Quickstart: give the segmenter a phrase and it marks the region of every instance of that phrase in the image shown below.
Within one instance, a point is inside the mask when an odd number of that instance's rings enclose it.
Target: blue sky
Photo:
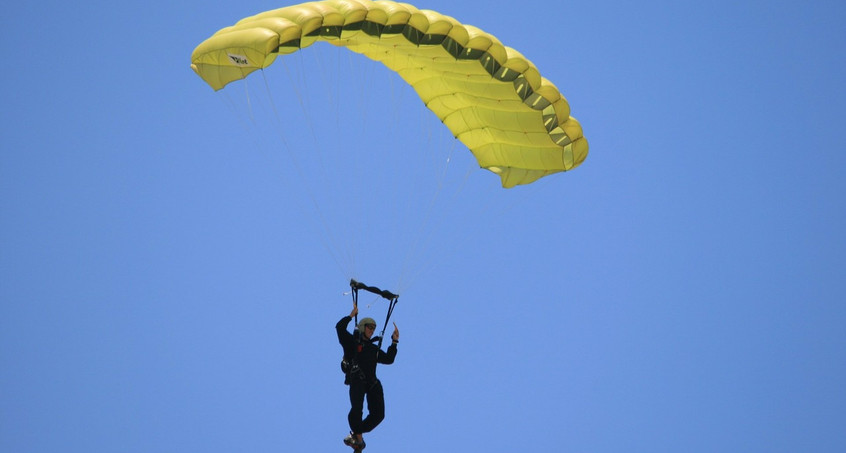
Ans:
[[[379,370],[386,390],[387,420],[368,437],[368,451],[478,451],[666,452],[685,451],[833,452],[846,450],[846,308],[842,294],[846,288],[842,113],[846,108],[846,6],[841,2],[574,2],[426,1],[415,6],[436,10],[488,31],[529,58],[566,96],[592,147],[583,166],[524,188],[502,190],[497,176],[476,168],[467,150],[446,133],[398,78],[376,65],[323,45],[216,94],[188,68],[192,49],[215,31],[249,15],[287,4],[249,0],[238,2],[15,3],[0,18],[6,60],[0,91],[0,450],[12,452],[343,451],[348,404],[332,325],[349,310],[348,278],[402,290],[394,316],[402,335],[397,363]],[[363,311],[378,319],[385,317],[380,301],[362,297]],[[441,169],[448,171],[433,210],[428,209]],[[334,65],[326,80],[311,77],[321,65]]]

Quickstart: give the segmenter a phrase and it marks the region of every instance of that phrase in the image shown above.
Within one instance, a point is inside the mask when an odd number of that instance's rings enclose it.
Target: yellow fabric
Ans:
[[[192,69],[216,90],[272,63],[278,55],[290,54],[319,40],[342,46],[380,62],[397,73],[414,88],[426,105],[475,155],[480,166],[500,175],[504,187],[530,183],[546,175],[572,169],[584,161],[589,150],[579,123],[571,117],[568,103],[553,84],[541,76],[536,67],[514,49],[504,46],[494,36],[431,10],[419,10],[410,4],[387,1],[351,0],[324,0],[304,3],[265,12],[241,20],[233,26],[222,29],[198,46],[192,54]]]

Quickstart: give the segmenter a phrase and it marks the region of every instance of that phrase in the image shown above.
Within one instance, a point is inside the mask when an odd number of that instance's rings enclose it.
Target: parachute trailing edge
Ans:
[[[192,54],[192,69],[215,90],[272,64],[278,56],[294,53],[320,40],[343,47],[379,62],[396,72],[413,87],[425,104],[472,152],[481,166],[500,176],[504,188],[532,183],[543,176],[573,169],[584,161],[588,153],[588,145],[579,123],[570,114],[569,104],[554,85],[542,76],[534,65],[515,50],[500,43],[497,38],[477,28],[431,10],[419,10],[410,4],[387,1],[348,0],[326,0],[303,3],[265,12],[242,19],[234,25],[220,30],[197,47]]]

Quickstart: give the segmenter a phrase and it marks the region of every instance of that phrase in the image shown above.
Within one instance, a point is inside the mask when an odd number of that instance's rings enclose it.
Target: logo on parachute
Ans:
[[[228,53],[227,56],[228,55],[232,63],[239,66],[248,66],[249,62],[246,56],[233,54]]]

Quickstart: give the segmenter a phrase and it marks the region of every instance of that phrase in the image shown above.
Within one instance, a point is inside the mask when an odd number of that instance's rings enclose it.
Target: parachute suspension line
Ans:
[[[326,87],[315,92],[324,94],[327,98],[320,100],[326,104],[320,112],[327,111],[328,128],[331,128],[331,121],[335,123],[334,131],[342,130],[341,121],[350,121],[342,116],[343,95],[342,79],[347,80],[347,75],[358,73],[354,69],[348,72],[341,70],[341,54],[351,54],[346,49],[323,43],[312,47],[308,53],[313,64],[318,67],[317,72],[321,81],[320,87]],[[339,144],[335,142],[330,144],[322,143],[313,128],[315,118],[308,113],[304,106],[303,110],[312,128],[312,133],[320,184],[327,188],[326,192],[332,194],[348,194],[353,202],[367,193],[354,184],[344,184],[343,179],[330,177],[327,162],[333,162],[327,151],[337,153]],[[356,275],[358,242],[358,223],[344,223],[346,234],[341,234],[331,228],[331,223],[324,221],[324,231],[335,239],[332,244],[335,249],[330,252],[339,257],[335,262],[342,262],[341,270],[347,278]],[[306,67],[306,57],[302,52],[298,52],[302,68]],[[326,201],[335,202],[342,197],[333,197]],[[308,79],[303,71],[302,79],[306,85]]]
[[[368,82],[373,83],[373,77],[369,70],[373,65],[359,54],[343,49],[347,59],[347,69],[338,73],[358,74],[357,77],[347,78],[348,82],[355,84],[356,88],[345,92],[354,99],[348,104],[355,107],[351,109],[356,113],[351,119],[357,122],[357,129],[364,130],[373,126],[371,118],[371,111],[368,94],[374,91],[373,86],[368,86]],[[361,243],[367,244],[365,232],[373,229],[373,216],[366,215],[359,217],[357,222],[353,223],[348,231],[352,258],[355,259]],[[370,189],[366,184],[351,184],[345,190],[349,191],[352,200],[366,200]],[[368,172],[368,162],[363,159],[354,159],[350,164],[350,174],[360,175]],[[358,275],[358,268],[354,261],[355,266],[349,276]],[[358,146],[367,146],[366,142]],[[365,150],[358,150],[358,152],[368,152]],[[339,47],[339,52],[343,51]]]
[[[280,112],[274,99],[270,83],[263,68],[261,72],[264,82],[266,99],[269,104],[275,126],[275,132],[281,142],[289,160],[301,184],[297,188],[301,190],[304,188],[313,207],[313,213],[307,213],[308,209],[300,203],[295,203],[303,216],[313,216],[315,212],[321,223],[321,228],[329,234],[320,236],[320,241],[342,273],[346,274],[345,266],[341,263],[335,251],[339,248],[333,245],[336,241],[331,233],[319,204],[314,195],[314,191],[310,184],[310,180],[306,177],[300,162],[287,139],[283,125]],[[244,86],[243,97],[243,102],[237,102],[233,97],[233,91],[227,90],[218,91],[223,98],[219,98],[239,124],[244,128],[247,137],[251,137],[255,142],[255,148],[263,150],[266,158],[273,165],[273,159],[267,154],[268,145],[261,138],[266,135],[254,132],[260,126],[256,108],[263,103],[257,101],[250,89],[248,78],[241,81]],[[292,183],[282,178],[280,173],[280,179],[288,184]]]
[[[229,111],[232,117],[236,119],[240,126],[244,127],[244,131],[248,133],[247,136],[254,137],[260,135],[252,133],[252,129],[255,125],[254,121],[246,120],[244,115],[233,97],[234,91],[228,90],[221,90],[216,92],[219,96],[220,101],[224,104]]]
[[[340,90],[339,83],[326,76],[333,74],[340,74],[340,71],[333,71],[331,62],[326,65],[328,58],[319,58],[317,48],[314,48],[315,52],[309,52],[314,55],[316,63],[319,68],[317,72],[320,75],[322,86],[327,87],[326,92],[328,97],[327,102],[328,106],[335,106],[339,104],[340,95],[334,90]],[[336,128],[339,126],[340,120],[339,108],[331,109],[334,114],[334,121]],[[320,44],[320,48],[325,48],[328,46],[335,49],[335,62],[339,61],[338,52],[339,49],[328,44],[325,46]],[[331,53],[328,48],[326,53]]]
[[[433,267],[437,253],[429,253],[425,252],[437,247],[430,246],[437,232],[447,218],[446,213],[463,191],[471,173],[478,170],[478,166],[466,172],[461,179],[454,184],[454,188],[447,191],[447,176],[453,166],[453,157],[459,142],[454,136],[450,135],[448,143],[436,143],[437,135],[433,132],[436,126],[442,126],[441,121],[436,124],[428,114],[428,109],[421,109],[420,123],[421,127],[420,135],[426,137],[427,148],[432,156],[431,164],[434,172],[435,187],[427,205],[423,219],[418,225],[411,245],[407,250],[403,261],[402,276],[402,284],[397,286],[399,290],[403,291],[413,284],[420,276]],[[445,156],[441,153],[432,152],[446,148]],[[419,262],[418,258],[422,258],[423,262]]]
[[[315,53],[328,94],[328,104],[333,114],[337,131],[352,129],[363,132],[374,126],[367,121],[368,108],[367,95],[375,90],[367,84],[369,79],[362,71],[366,66],[362,61],[369,61],[343,47],[325,43],[327,58],[321,58]],[[366,175],[369,168],[367,160],[362,158],[344,160],[344,178],[329,180],[335,185],[334,192],[342,195],[348,205],[354,207],[358,205],[359,200],[366,200],[370,191],[366,185],[357,182],[357,175]],[[366,241],[365,233],[371,229],[372,216],[365,215],[345,224],[344,251],[348,261],[347,278],[358,274],[358,260],[362,246]],[[351,149],[350,154],[367,154],[367,149]],[[355,148],[368,146],[368,141],[356,143]],[[356,84],[358,89],[344,88],[349,84]]]
[[[446,216],[443,212],[449,206],[453,204],[463,190],[467,179],[467,174],[461,181],[460,186],[453,192],[449,196],[449,200],[439,202],[445,206],[435,210],[436,201],[433,196],[430,208],[431,212],[427,212],[426,221],[428,223],[431,217],[436,217],[431,225],[421,226],[419,234],[414,244],[415,250],[428,250],[429,253],[419,252],[423,259],[415,265],[414,268],[404,271],[406,286],[400,289],[403,290],[417,281],[427,270],[431,269],[435,266],[436,258],[444,258],[433,250],[439,247],[431,247],[438,230],[445,220]],[[436,211],[440,211],[439,216],[432,215]]]
[[[405,252],[402,262],[400,286],[403,290],[407,288],[404,285],[410,285],[420,271],[418,267],[411,264],[415,262],[420,250],[425,250],[428,242],[425,232],[430,228],[434,214],[437,201],[442,193],[443,187],[439,185],[435,190],[428,202],[424,212],[425,213],[421,221],[416,227],[412,239],[411,244]],[[408,276],[414,274],[413,278]]]
[[[305,106],[313,103],[306,104],[301,101],[301,107],[310,127],[314,146],[314,151],[318,159],[318,167],[321,173],[321,181],[328,183],[334,181],[327,175],[324,157],[324,150],[314,128],[315,119],[313,114],[306,110]],[[319,56],[319,48],[313,48],[308,54],[314,56],[314,60],[319,69],[316,72],[320,75],[322,82],[318,86],[330,87],[324,91],[328,94],[327,106],[337,105],[337,102],[333,100],[332,86],[336,84],[328,82],[326,77],[329,72],[324,67],[324,59]],[[307,78],[302,70],[303,90],[307,95],[312,88],[307,86]],[[305,59],[304,52],[297,52],[300,59],[302,68],[305,68]],[[335,110],[335,116],[338,117],[337,108],[329,110]],[[298,85],[293,86],[298,87]]]
[[[261,72],[265,87],[266,93],[268,97],[270,105],[277,123],[276,131],[284,147],[289,154],[293,154],[287,141],[285,135],[281,120],[281,116],[279,112],[272,94],[272,90],[270,88],[269,82],[263,69],[262,68]]]
[[[407,231],[403,231],[407,238],[396,251],[401,258],[397,268],[399,272],[396,283],[398,290],[405,290],[407,278],[418,254],[420,239],[432,215],[434,205],[441,187],[436,186],[425,210],[420,208],[414,198],[415,190],[397,190],[396,195],[406,195],[391,197],[392,204],[384,207],[386,211],[401,219],[400,223],[408,226]],[[389,140],[397,143],[410,142],[417,142],[415,153],[422,158],[433,153],[429,152],[416,153],[425,150],[432,142],[423,133],[421,114],[418,128],[409,127],[413,122],[413,116],[408,114],[408,109],[412,103],[408,102],[407,95],[411,87],[402,82],[401,76],[393,71],[379,71],[379,77],[387,78],[388,91],[390,95],[389,111],[390,115],[386,123]],[[393,181],[395,185],[413,186],[414,182],[400,178]],[[432,187],[430,179],[426,179],[421,187]],[[418,140],[410,138],[415,132],[417,128]],[[425,169],[425,164],[418,167]],[[376,77],[368,77],[369,81]]]
[[[399,107],[403,102],[403,91],[398,89],[396,82],[397,75],[392,72],[388,72],[389,84],[391,96],[392,125],[391,129],[393,134],[396,135],[400,133],[401,127],[400,119],[403,115],[399,108]]]
[[[290,68],[287,63],[286,58],[283,57],[278,59],[281,61],[290,82],[291,82],[289,86],[294,87],[294,93],[297,98],[299,104],[305,118],[312,118],[307,109],[308,102],[304,99],[304,95],[307,95],[307,91],[299,87],[306,85],[305,76],[301,80],[292,76]],[[313,121],[308,121],[309,131],[314,142],[317,142],[316,133],[313,126]],[[296,52],[297,56],[300,60],[300,67],[304,67],[302,52]],[[300,71],[298,74],[302,75],[305,71]]]
[[[256,123],[256,119],[254,113],[252,104],[252,100],[250,94],[248,84],[244,82],[244,92],[245,98],[247,105],[247,109],[249,116],[250,121],[254,124]]]
[[[319,235],[321,243],[341,272],[345,274],[345,268],[336,252],[337,248],[337,240],[328,226],[328,222],[315,195],[315,191],[310,180],[306,176],[301,163],[292,147],[285,138],[282,118],[276,104],[268,81],[265,76],[265,83],[268,98],[273,110],[277,132],[280,136],[286,152],[294,170],[311,203],[313,211],[319,222],[320,227],[325,234]],[[284,58],[279,58],[283,61],[283,65],[294,89],[294,93],[298,99],[305,118],[310,119],[301,91],[293,79],[291,72]],[[312,132],[313,141],[316,143],[313,126],[313,121],[308,120],[309,126]],[[306,208],[298,205],[305,215]]]
[[[324,43],[310,48],[319,51],[313,53],[326,94],[327,123],[335,121],[335,131],[363,131],[376,130],[376,123],[370,121],[375,83],[367,70],[373,62],[346,48]],[[335,163],[343,161],[342,170],[332,169],[343,173],[340,178],[325,178],[333,187],[330,193],[339,194],[330,201],[337,202],[343,200],[345,207],[350,207],[356,212],[371,212],[367,203],[374,189],[377,179],[373,177],[373,166],[369,159],[376,155],[369,149],[374,145],[369,139],[357,142],[340,142],[332,146],[335,153],[347,146],[349,151]],[[342,251],[348,265],[345,269],[348,279],[358,274],[359,258],[368,258],[361,252],[368,243],[368,235],[374,229],[374,215],[366,214],[357,216],[344,224],[344,231],[340,232]],[[362,155],[358,159],[349,156]]]

